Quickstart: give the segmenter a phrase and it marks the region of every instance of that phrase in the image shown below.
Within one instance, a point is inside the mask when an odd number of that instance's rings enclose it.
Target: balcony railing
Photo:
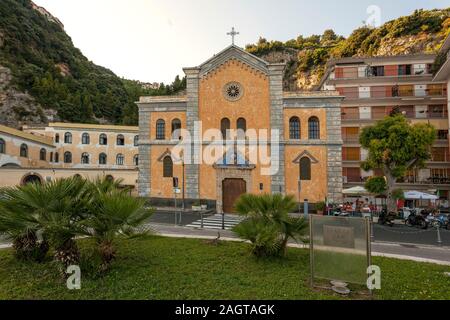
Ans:
[[[359,135],[355,134],[357,135],[344,134],[342,137],[344,142],[354,142],[358,143],[359,141]]]
[[[391,98],[434,97],[445,97],[447,94],[447,88],[444,86],[432,85],[434,86],[421,89],[411,86],[405,87],[407,86],[374,86],[370,87],[370,91],[361,91],[359,87],[345,88],[338,88],[338,91],[348,99],[378,99]]]
[[[346,108],[342,109],[341,115],[342,121],[351,120],[377,120],[382,119],[387,116],[393,111],[394,107],[372,107],[369,112],[365,112],[364,114],[360,114],[359,108]],[[425,110],[414,109],[414,107],[398,107],[398,111],[404,114],[406,118],[413,119],[447,119],[448,115],[447,108],[442,105],[437,106],[430,106]]]

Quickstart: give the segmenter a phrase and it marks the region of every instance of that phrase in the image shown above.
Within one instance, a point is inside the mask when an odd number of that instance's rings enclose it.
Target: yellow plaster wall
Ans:
[[[311,163],[311,181],[302,181],[300,197],[300,201],[307,199],[312,202],[324,201],[327,194],[327,152],[326,147],[320,146],[285,146],[285,171],[286,193],[294,195],[298,201],[298,188],[299,164],[293,162],[298,156],[306,150],[315,158],[318,160],[318,164]]]
[[[156,139],[156,124],[157,120],[161,119],[165,121],[165,136],[166,140],[171,140],[171,133],[172,121],[175,119],[179,119],[181,122],[181,127],[186,129],[186,116],[185,112],[151,112],[150,135],[150,139]]]
[[[18,165],[22,167],[31,168],[41,168],[49,166],[50,153],[55,152],[55,148],[53,148],[47,145],[41,144],[18,137],[4,134],[0,134],[0,138],[1,138],[5,141],[6,149],[5,154],[0,154],[0,167],[5,164],[9,163],[13,163]],[[26,144],[28,148],[28,157],[20,157],[20,147],[22,144]],[[46,151],[46,161],[40,160],[40,151],[43,147]]]
[[[168,149],[171,150],[172,146],[154,145],[151,151],[151,197],[166,198],[172,198],[174,194],[173,193],[173,181],[172,177],[163,177],[163,162],[158,160]],[[179,185],[181,188],[182,180],[182,176],[183,172],[181,164],[174,163],[173,168],[173,177],[178,177]],[[176,196],[181,198],[181,194]]]
[[[134,145],[134,138],[139,132],[130,132],[86,130],[62,129],[48,128],[44,130],[29,129],[28,131],[47,136],[51,138],[55,141],[56,134],[59,134],[59,143],[55,143],[56,148],[55,152],[59,153],[59,163],[52,163],[52,166],[63,168],[85,167],[94,168],[136,168],[133,161],[134,156],[138,154],[138,147]],[[90,163],[86,165],[81,163],[81,155],[86,151],[90,156]],[[99,154],[104,152],[107,156],[107,165],[99,165]],[[90,144],[81,144],[81,138],[83,133],[88,133],[90,138]],[[68,151],[72,153],[72,163],[64,163],[64,153]],[[72,144],[64,143],[64,134],[69,131],[72,135]],[[125,145],[121,146],[116,144],[116,139],[119,134],[123,135],[125,139]],[[99,145],[99,138],[101,134],[107,134],[107,145]],[[120,154],[124,155],[124,165],[116,165],[116,156]]]
[[[291,117],[296,116],[300,119],[300,133],[301,139],[308,140],[308,120],[310,117],[315,116],[319,119],[320,127],[320,140],[326,140],[327,135],[326,118],[326,109],[320,108],[302,108],[300,109],[284,109],[284,135],[286,140],[290,139],[289,138],[289,121]]]
[[[237,119],[243,117],[246,121],[247,129],[265,129],[270,130],[270,107],[269,84],[268,78],[263,74],[240,62],[235,60],[229,60],[220,67],[210,73],[204,78],[200,80],[199,89],[199,118],[202,122],[202,132],[212,128],[220,129],[221,119],[226,118],[230,119],[231,129],[236,129],[236,125]],[[216,173],[214,168],[210,165],[203,163],[200,167],[200,175],[199,180],[200,190],[200,198],[215,199],[220,195],[216,195]],[[270,192],[270,176],[262,176],[260,172],[260,166],[256,162],[256,167],[252,172],[252,186],[247,186],[249,192],[259,193],[259,183],[264,183],[264,190],[260,192]],[[243,96],[237,101],[229,101],[223,95],[223,87],[230,82],[239,82],[244,90]],[[218,155],[217,160],[222,157]]]

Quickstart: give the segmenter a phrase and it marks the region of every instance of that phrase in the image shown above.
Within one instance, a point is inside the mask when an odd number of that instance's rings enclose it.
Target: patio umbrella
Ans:
[[[356,186],[351,188],[345,189],[341,192],[346,195],[357,195],[355,196],[362,195],[370,195],[372,194],[363,187],[359,186]]]
[[[437,200],[438,198],[438,196],[422,192],[418,191],[405,191],[404,194],[405,199],[410,200]]]

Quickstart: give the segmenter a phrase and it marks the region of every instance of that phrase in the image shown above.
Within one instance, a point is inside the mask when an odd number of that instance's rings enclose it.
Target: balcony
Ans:
[[[399,100],[411,98],[438,98],[436,97],[445,98],[447,95],[447,87],[441,84],[434,84],[432,85],[404,85],[382,86],[354,87],[345,87],[337,88],[340,94],[346,97],[346,100],[367,99],[388,99]]]
[[[450,162],[450,155],[449,148],[447,147],[433,147],[432,150],[430,162],[439,162],[446,163]]]
[[[360,112],[360,108],[354,107],[342,107],[341,117],[343,122],[347,121],[351,122],[355,120],[366,120],[370,121],[383,119],[386,115],[387,116],[396,108],[400,113],[404,114],[407,119],[448,119],[448,112],[446,106],[442,105],[435,105],[431,106],[420,106],[416,107],[412,106],[406,106],[390,107],[380,106],[368,107]]]
[[[357,135],[351,135],[347,134],[342,136],[344,143],[359,143],[359,137],[358,133]]]

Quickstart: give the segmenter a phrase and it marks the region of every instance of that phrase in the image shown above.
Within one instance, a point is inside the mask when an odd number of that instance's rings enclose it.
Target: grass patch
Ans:
[[[34,263],[22,263],[15,260],[10,249],[0,250],[0,299],[341,299],[341,297],[327,290],[313,290],[308,286],[309,272],[309,250],[289,248],[286,259],[269,259],[257,260],[249,254],[247,244],[232,242],[222,242],[217,246],[206,244],[203,240],[170,238],[154,236],[118,242],[118,257],[105,277],[95,278],[82,275],[82,290],[67,290],[51,261],[40,264]],[[382,289],[375,294],[375,299],[450,299],[450,278],[443,275],[450,267],[423,263],[375,257],[373,263],[379,265],[382,271]],[[93,246],[91,240],[81,240],[80,246],[84,252]]]

